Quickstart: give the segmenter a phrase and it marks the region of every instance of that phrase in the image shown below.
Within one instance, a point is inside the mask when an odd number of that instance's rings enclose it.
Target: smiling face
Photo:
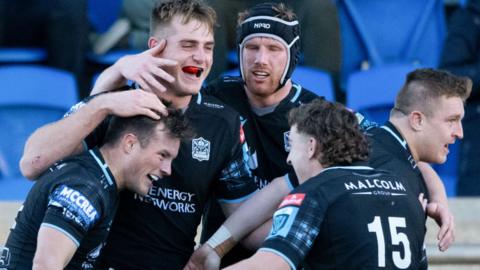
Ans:
[[[146,195],[154,183],[151,182],[161,180],[162,177],[171,175],[171,166],[173,159],[177,156],[180,144],[180,140],[171,136],[165,129],[163,124],[159,124],[155,130],[154,135],[149,138],[147,145],[142,146],[138,140],[131,147],[131,151],[128,157],[128,167],[125,171],[126,187],[127,188],[141,195]]]
[[[183,18],[179,15],[175,15],[170,22],[149,41],[149,46],[151,47],[156,45],[160,39],[165,38],[167,43],[166,47],[160,55],[160,57],[178,61],[178,65],[174,67],[164,67],[165,71],[172,75],[176,80],[172,83],[166,83],[167,92],[177,96],[187,96],[197,94],[210,71],[213,60],[213,54],[214,40],[212,31],[206,24],[194,19],[190,19],[188,23],[181,22]],[[201,70],[200,74],[196,71]],[[197,72],[191,72],[193,69]]]
[[[254,37],[244,42],[242,56],[243,68],[242,73],[247,86],[247,91],[252,95],[261,97],[265,97],[275,93],[279,85],[282,76],[286,68],[288,55],[286,47],[279,41],[269,37]]]
[[[445,162],[449,153],[448,146],[454,143],[456,139],[463,139],[463,131],[461,121],[464,115],[464,110],[462,98],[457,97],[452,97],[448,98],[444,96],[435,99],[435,104],[430,104],[432,111],[431,115],[424,115],[425,122],[420,134],[419,133],[421,139],[416,147],[418,158],[421,161],[440,164]]]

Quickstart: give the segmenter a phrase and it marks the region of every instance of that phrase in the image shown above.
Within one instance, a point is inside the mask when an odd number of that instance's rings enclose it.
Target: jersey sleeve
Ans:
[[[238,127],[233,134],[237,134],[234,139],[234,146],[232,149],[231,156],[226,167],[222,170],[221,175],[215,187],[215,193],[219,202],[222,203],[239,203],[247,199],[255,193],[258,189],[253,177],[248,166],[248,164],[250,157],[248,153],[248,148],[240,121],[238,121]]]
[[[83,183],[65,183],[56,187],[50,194],[47,209],[43,220],[42,225],[54,228],[62,232],[79,246],[80,242],[90,229],[96,225],[101,218],[104,207],[104,201],[106,198],[102,197],[95,187],[86,185]],[[85,181],[85,179],[80,179],[77,181]]]
[[[269,234],[260,250],[274,253],[281,257],[294,269],[302,262],[312,247],[318,234],[325,215],[327,202],[316,193],[312,192],[308,193],[303,193],[294,191],[290,195],[286,196],[273,216],[272,228]]]

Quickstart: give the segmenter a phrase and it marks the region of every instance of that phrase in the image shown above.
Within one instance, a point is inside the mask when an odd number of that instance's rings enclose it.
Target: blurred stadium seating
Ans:
[[[75,81],[73,75],[67,72],[43,66],[22,65],[0,67],[0,79],[4,90],[0,92],[0,130],[2,130],[0,141],[0,199],[17,200],[22,200],[32,183],[24,179],[20,173],[18,164],[23,152],[24,143],[30,134],[37,128],[47,123],[60,119],[71,106],[77,102],[77,94]]]
[[[444,39],[446,35],[446,27],[443,0],[414,0],[392,1],[362,0],[342,0],[336,1],[339,13],[342,43],[342,66],[341,75],[344,84],[350,73],[360,70],[392,63],[413,63],[425,66],[437,66],[439,61]]]

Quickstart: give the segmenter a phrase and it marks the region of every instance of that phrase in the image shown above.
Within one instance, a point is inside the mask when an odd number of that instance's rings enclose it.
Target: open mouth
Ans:
[[[161,178],[159,176],[151,174],[148,174],[148,178],[153,182],[157,181]]]
[[[197,78],[200,77],[204,70],[203,69],[203,68],[192,66],[186,66],[182,68],[182,71],[186,73],[195,75]]]

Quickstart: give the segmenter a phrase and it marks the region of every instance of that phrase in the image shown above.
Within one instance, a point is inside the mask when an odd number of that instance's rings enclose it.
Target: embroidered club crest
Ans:
[[[210,142],[202,137],[195,139],[192,140],[192,158],[196,159],[199,161],[209,160],[210,152]]]
[[[290,150],[290,145],[289,141],[290,131],[285,131],[283,135],[284,139],[284,147],[286,152],[289,152]]]

